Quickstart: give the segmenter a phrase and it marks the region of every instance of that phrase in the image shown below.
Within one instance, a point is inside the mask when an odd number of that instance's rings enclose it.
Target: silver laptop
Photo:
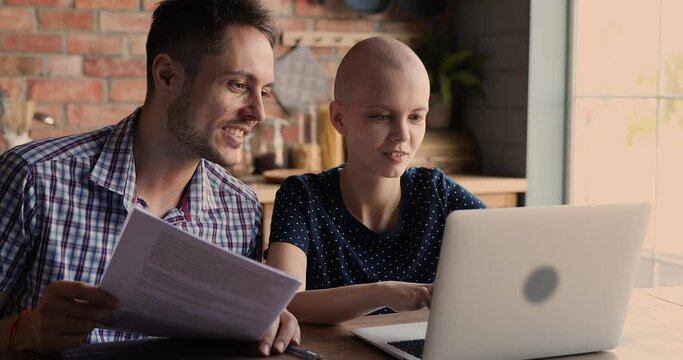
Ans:
[[[609,350],[618,345],[650,212],[650,204],[616,204],[591,206],[561,206],[455,211],[447,218],[431,309],[429,322],[353,329],[352,333],[399,358],[408,359],[526,359]]]

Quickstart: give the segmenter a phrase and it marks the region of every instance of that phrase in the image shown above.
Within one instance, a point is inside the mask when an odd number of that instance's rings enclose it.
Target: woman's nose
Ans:
[[[401,119],[394,124],[392,128],[392,131],[390,135],[390,139],[394,142],[402,142],[407,140],[409,136],[408,133],[408,128],[405,120]]]

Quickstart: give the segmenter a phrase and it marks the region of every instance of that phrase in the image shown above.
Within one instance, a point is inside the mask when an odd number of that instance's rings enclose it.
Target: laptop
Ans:
[[[570,205],[539,207],[454,211],[447,217],[429,318],[429,322],[352,329],[352,333],[400,359],[527,359],[601,351],[615,348],[619,340],[650,214],[650,204],[614,204],[610,205]]]

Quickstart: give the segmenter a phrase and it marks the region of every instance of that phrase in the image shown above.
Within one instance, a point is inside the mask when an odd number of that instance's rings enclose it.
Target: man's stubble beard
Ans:
[[[167,111],[168,115],[168,127],[169,131],[179,143],[183,144],[193,152],[206,160],[224,166],[235,165],[229,162],[214,148],[210,144],[210,135],[204,136],[197,131],[192,125],[192,120],[188,118],[187,113],[190,105],[191,87],[190,81],[186,81],[178,98],[171,103]]]

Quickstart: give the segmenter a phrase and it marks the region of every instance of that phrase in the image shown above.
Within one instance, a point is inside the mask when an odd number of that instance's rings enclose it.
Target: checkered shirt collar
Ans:
[[[129,211],[136,197],[135,189],[136,175],[133,154],[133,130],[142,108],[138,108],[129,116],[117,124],[108,137],[97,161],[90,174],[90,180],[99,185],[113,192],[123,196],[125,208]],[[182,207],[190,221],[190,214],[195,214],[217,207],[210,181],[207,167],[209,164],[203,158],[198,165],[182,200]]]

